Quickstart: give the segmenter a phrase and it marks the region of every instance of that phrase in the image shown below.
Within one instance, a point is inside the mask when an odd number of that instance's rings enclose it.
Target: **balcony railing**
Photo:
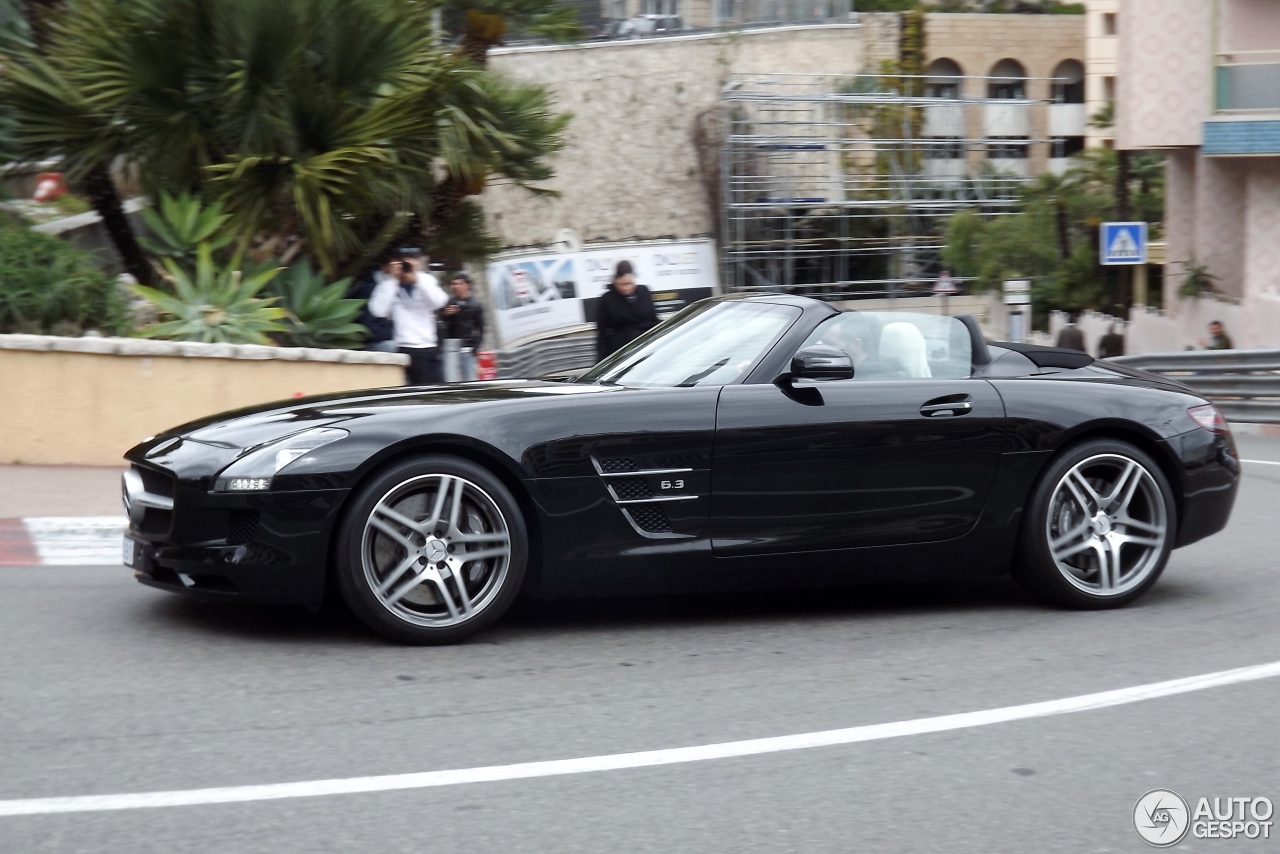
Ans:
[[[1218,54],[1215,84],[1216,112],[1280,112],[1280,49],[1226,52]]]

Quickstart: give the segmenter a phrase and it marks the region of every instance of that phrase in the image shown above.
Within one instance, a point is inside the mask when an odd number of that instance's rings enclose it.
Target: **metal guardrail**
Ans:
[[[583,370],[595,364],[596,360],[594,332],[582,332],[536,341],[518,348],[498,352],[498,376],[503,379],[533,377]]]
[[[1280,349],[1254,350],[1194,351],[1124,356],[1108,360],[1160,374],[1184,384],[1214,402],[1229,421],[1260,423],[1280,423]]]

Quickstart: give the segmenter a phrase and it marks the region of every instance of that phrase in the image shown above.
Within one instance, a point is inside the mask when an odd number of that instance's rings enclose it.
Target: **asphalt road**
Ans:
[[[705,744],[905,720],[1050,700],[1280,660],[1280,466],[1250,465],[1229,531],[1176,553],[1158,586],[1135,606],[1118,612],[1068,613],[1032,605],[1010,582],[944,587],[880,587],[835,593],[526,605],[476,642],[452,648],[416,649],[386,644],[340,616],[314,617],[298,610],[199,605],[139,586],[122,567],[0,567],[0,800],[244,785],[464,768]],[[1131,826],[1134,801],[1151,788],[1168,787],[1188,798],[1280,796],[1280,686],[1279,677],[1086,712],[862,743],[648,768],[376,793],[106,812],[0,817],[0,852],[570,852],[1147,851]],[[1178,850],[1276,850],[1270,842],[1187,840]],[[1242,436],[1243,457],[1280,462],[1280,441]]]

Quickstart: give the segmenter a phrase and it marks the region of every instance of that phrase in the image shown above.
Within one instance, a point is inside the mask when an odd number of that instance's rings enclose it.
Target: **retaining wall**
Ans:
[[[305,395],[403,384],[404,356],[374,352],[101,338],[68,338],[27,335],[0,335],[0,404],[5,408],[0,421],[0,463],[120,465],[122,453],[145,437],[194,419],[232,409]]]

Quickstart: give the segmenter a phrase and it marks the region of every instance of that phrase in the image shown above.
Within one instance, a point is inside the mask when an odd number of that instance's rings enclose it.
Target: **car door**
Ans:
[[[955,347],[949,353],[944,349],[916,355],[915,370],[902,370],[898,352],[862,353],[861,370],[852,380],[806,381],[727,386],[718,401],[712,468],[711,523],[714,553],[727,556],[830,550],[939,541],[961,536],[977,524],[998,467],[1003,446],[1004,410],[999,394],[989,382],[968,376],[968,364],[960,370]],[[858,351],[857,342],[840,341],[841,316],[819,328],[807,343],[833,343]],[[904,323],[903,315],[891,315],[881,326]],[[934,318],[921,326],[934,331]]]

